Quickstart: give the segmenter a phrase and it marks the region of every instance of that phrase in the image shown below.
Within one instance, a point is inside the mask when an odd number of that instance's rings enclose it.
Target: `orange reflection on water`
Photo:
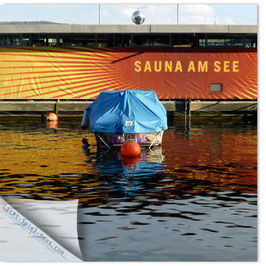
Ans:
[[[58,133],[52,132],[47,133],[33,132],[22,132],[4,131],[0,132],[1,140],[0,158],[1,164],[0,172],[2,177],[0,185],[2,194],[9,195],[23,195],[28,198],[41,197],[45,198],[78,199],[82,202],[90,202],[90,205],[97,205],[109,198],[116,197],[112,193],[119,180],[112,181],[111,175],[102,181],[101,180],[106,173],[102,176],[99,165],[106,167],[106,163],[98,160],[96,155],[97,151],[96,142],[93,134],[59,131]],[[161,198],[178,198],[182,193],[195,194],[203,191],[220,190],[236,190],[243,193],[257,193],[257,136],[255,130],[234,132],[225,130],[216,131],[193,128],[190,132],[176,131],[169,130],[165,132],[163,140],[162,151],[157,149],[158,154],[151,160],[160,171],[154,175],[146,169],[142,179],[137,180],[142,183],[140,194]],[[87,137],[90,144],[89,154],[85,154],[82,148],[82,137]],[[141,162],[135,161],[131,172],[136,170]],[[151,193],[149,189],[157,190]],[[132,179],[132,172],[128,176]]]
[[[14,175],[19,174],[21,175],[26,174],[49,176],[54,175],[59,175],[63,173],[73,173],[71,174],[87,172],[93,173],[93,167],[91,163],[83,163],[86,158],[81,149],[82,143],[81,144],[82,136],[73,133],[61,134],[52,133],[48,134],[18,133],[14,133],[7,131],[1,133],[1,142],[5,144],[0,150],[0,156],[2,164],[2,168],[8,169],[9,173]],[[92,150],[96,151],[96,147],[92,145]]]
[[[47,128],[56,129],[58,125],[58,121],[56,120],[50,120],[52,121],[47,121],[46,124],[47,124]]]
[[[231,134],[226,131],[222,131],[219,135],[214,135],[209,131],[205,131],[192,130],[189,135],[178,132],[168,131],[164,138],[163,147],[167,154],[165,162],[168,166],[166,170],[169,175],[176,178],[183,178],[199,180],[210,181],[215,184],[211,188],[228,189],[238,189],[243,192],[251,192],[256,193],[257,177],[257,134],[251,134],[243,133],[235,134]]]

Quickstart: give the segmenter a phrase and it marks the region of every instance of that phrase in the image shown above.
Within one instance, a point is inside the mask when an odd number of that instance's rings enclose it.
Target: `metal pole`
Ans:
[[[179,5],[177,3],[177,26],[179,23]]]
[[[101,7],[99,3],[98,7],[99,15],[99,26],[101,23],[101,17],[100,15],[101,11]]]

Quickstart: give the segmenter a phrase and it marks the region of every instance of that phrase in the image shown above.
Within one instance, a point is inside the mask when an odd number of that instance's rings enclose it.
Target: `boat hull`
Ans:
[[[159,131],[161,132],[143,133],[138,133],[132,134],[134,133],[126,134],[119,134],[100,132],[95,132],[96,142],[97,140],[97,145],[101,147],[118,147],[122,146],[125,142],[135,141],[135,142],[139,143],[140,146],[147,147],[160,146],[162,143],[162,139],[164,131]]]

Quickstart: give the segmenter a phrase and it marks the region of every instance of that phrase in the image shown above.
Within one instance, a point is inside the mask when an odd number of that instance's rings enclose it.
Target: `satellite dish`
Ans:
[[[132,14],[132,18],[131,16],[133,22],[138,25],[143,24],[145,20],[145,17],[143,13],[139,10],[137,11],[136,11]]]

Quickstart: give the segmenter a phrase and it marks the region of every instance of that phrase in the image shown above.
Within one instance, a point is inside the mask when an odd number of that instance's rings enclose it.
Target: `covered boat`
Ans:
[[[162,141],[163,131],[167,129],[167,114],[165,109],[161,102],[158,99],[155,92],[151,90],[123,90],[119,91],[107,91],[101,92],[94,102],[84,111],[83,119],[81,125],[83,129],[87,128],[89,126],[90,130],[94,132],[97,140],[97,144],[101,146],[119,146],[128,141],[136,141],[142,146],[156,146],[160,145]]]

